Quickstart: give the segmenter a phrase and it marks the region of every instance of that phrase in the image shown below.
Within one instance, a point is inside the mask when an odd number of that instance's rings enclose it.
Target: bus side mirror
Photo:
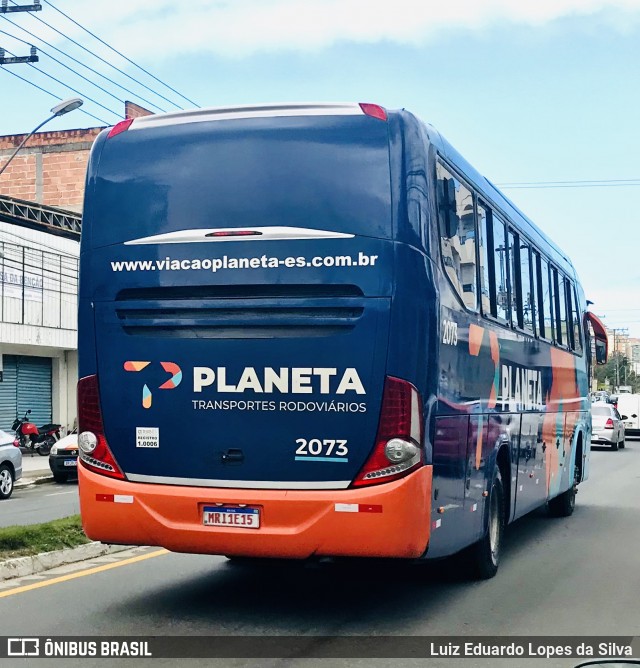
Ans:
[[[447,238],[452,238],[458,234],[459,226],[459,219],[457,213],[457,209],[455,185],[455,180],[448,178],[438,179],[439,194],[439,210],[441,229],[441,234]]]
[[[587,311],[585,314],[585,318],[589,323],[593,331],[594,339],[596,364],[601,365],[605,364],[607,362],[608,352],[608,340],[605,326],[597,316],[591,312]]]

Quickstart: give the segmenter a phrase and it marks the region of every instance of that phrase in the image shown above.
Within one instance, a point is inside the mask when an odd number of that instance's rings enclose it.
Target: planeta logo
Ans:
[[[166,373],[172,374],[170,378],[160,385],[158,389],[164,390],[169,389],[175,389],[182,382],[182,370],[176,363],[170,362],[159,362]],[[140,372],[150,365],[152,361],[125,361],[123,366],[125,371],[132,372]],[[145,382],[142,391],[142,407],[149,410],[152,404],[152,392]]]

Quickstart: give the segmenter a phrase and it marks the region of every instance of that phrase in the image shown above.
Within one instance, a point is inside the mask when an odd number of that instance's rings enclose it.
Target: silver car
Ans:
[[[6,499],[10,497],[13,491],[15,481],[19,480],[22,475],[22,453],[14,436],[4,431],[0,430],[0,499]]]
[[[598,444],[610,445],[613,450],[625,447],[625,428],[621,416],[612,404],[602,402],[598,402],[591,405],[592,423],[592,434],[591,443]]]

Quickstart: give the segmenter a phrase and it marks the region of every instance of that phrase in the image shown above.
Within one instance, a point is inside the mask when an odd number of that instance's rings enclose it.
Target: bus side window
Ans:
[[[440,225],[441,251],[445,270],[452,285],[464,304],[470,311],[478,312],[476,264],[476,241],[474,199],[471,190],[464,185],[438,161],[437,168],[438,216]]]
[[[558,280],[558,302],[559,306],[558,321],[560,337],[559,338],[559,342],[566,347],[570,347],[568,332],[569,327],[568,324],[569,320],[566,297],[565,278],[559,272],[555,272]]]
[[[495,305],[495,285],[492,279],[493,275],[491,251],[488,249],[492,248],[491,235],[490,237],[491,229],[489,223],[489,211],[483,203],[478,202],[477,207],[477,218],[478,228],[480,292],[481,307],[483,315],[491,315],[496,316],[495,308],[491,307]]]
[[[534,312],[533,301],[534,291],[532,287],[530,265],[530,251],[529,244],[525,241],[521,239],[519,249],[520,279],[522,303],[522,320],[520,325],[524,330],[530,334],[534,334]]]
[[[565,277],[563,280],[563,288],[566,300],[567,320],[567,345],[571,350],[575,350],[574,329],[573,325],[574,317],[572,306],[572,294],[571,289],[572,285],[569,279]]]
[[[496,316],[498,320],[506,323],[510,323],[509,294],[509,266],[507,240],[505,225],[495,214],[492,215],[493,223],[492,229],[493,235],[494,279],[496,286]]]
[[[553,342],[554,338],[554,330],[552,325],[553,321],[553,307],[552,309],[553,294],[550,289],[550,278],[549,265],[546,259],[541,257],[540,262],[540,290],[542,301],[540,311],[543,316],[541,323],[541,336]]]
[[[580,354],[582,353],[582,345],[581,334],[580,317],[575,287],[568,281],[568,294],[570,295],[572,320],[573,340],[572,339],[573,346],[573,350]]]
[[[539,252],[532,248],[531,254],[532,270],[532,290],[535,315],[535,328],[539,337],[544,338],[544,320],[541,275],[541,260]]]
[[[521,329],[523,328],[522,301],[522,291],[520,283],[520,274],[519,265],[520,261],[519,244],[519,235],[510,230],[508,232],[510,267],[510,279],[511,309],[512,323]]]

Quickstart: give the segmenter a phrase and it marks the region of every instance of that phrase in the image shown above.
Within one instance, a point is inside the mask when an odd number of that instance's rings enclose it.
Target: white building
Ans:
[[[63,431],[73,429],[76,420],[77,346],[77,309],[79,234],[68,234],[78,240],[42,230],[56,229],[61,218],[80,228],[80,216],[40,205],[0,198],[0,229],[0,428],[8,431],[16,415],[23,415],[29,408],[32,412],[30,418],[39,425],[52,421],[63,425]],[[21,218],[38,218],[31,227],[24,227]]]

